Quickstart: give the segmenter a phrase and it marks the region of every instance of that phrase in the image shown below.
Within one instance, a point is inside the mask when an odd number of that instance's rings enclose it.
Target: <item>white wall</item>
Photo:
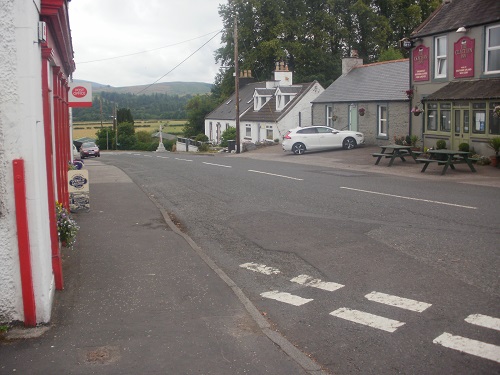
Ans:
[[[19,158],[24,160],[27,198],[28,219],[35,300],[37,308],[37,322],[49,322],[54,292],[54,284],[52,271],[47,200],[47,191],[41,86],[41,56],[37,35],[39,0],[17,0],[13,2],[1,1],[0,6],[0,37],[2,44],[0,51],[0,138],[0,297],[0,321],[23,320],[22,294],[19,270],[18,248],[12,170],[12,161]]]

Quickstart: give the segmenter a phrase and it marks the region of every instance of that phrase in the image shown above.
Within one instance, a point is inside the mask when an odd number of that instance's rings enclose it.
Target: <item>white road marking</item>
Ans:
[[[368,300],[392,306],[400,308],[417,312],[422,312],[433,305],[428,303],[400,297],[374,291],[364,296],[368,299]]]
[[[358,189],[346,187],[341,187],[339,188],[344,189],[362,192],[379,195],[387,196],[404,199],[419,201],[438,204],[451,206],[470,209],[477,209],[477,207],[461,205],[443,202],[416,198],[401,196],[383,193],[377,192]]]
[[[193,160],[184,159],[180,158],[175,158],[176,160],[185,161],[192,162]]]
[[[135,153],[131,155],[137,156],[141,156],[141,154]]]
[[[264,174],[279,177],[295,180],[299,181],[303,181],[303,179],[296,178],[287,176],[281,175],[270,173],[260,171],[252,170],[247,170],[250,172]]]
[[[452,335],[446,332],[433,340],[433,343],[441,345],[448,348],[456,350],[500,363],[500,347],[495,345],[486,343],[479,341],[459,336]]]
[[[205,164],[215,166],[223,167],[228,168],[232,168],[232,166],[217,164],[205,162],[202,163]]]
[[[154,156],[150,155],[143,155],[141,156],[148,157],[152,158]]]
[[[300,275],[290,280],[292,282],[328,291],[335,291],[345,286],[344,285],[331,282],[324,282],[319,279],[314,279],[313,277],[306,275]]]
[[[155,157],[160,158],[168,159],[171,157],[163,156],[157,156]]]
[[[500,331],[500,319],[480,314],[471,314],[464,320],[467,322],[476,325]]]
[[[405,323],[364,312],[357,310],[346,308],[340,308],[330,313],[330,315],[344,319],[352,322],[357,323],[375,328],[389,332],[394,332],[401,326],[405,324]]]
[[[252,271],[261,273],[267,275],[275,274],[279,274],[280,270],[279,269],[260,264],[249,262],[251,263],[245,263],[240,265],[240,267],[245,268]]]
[[[299,296],[293,295],[289,293],[276,291],[273,291],[269,292],[265,292],[260,294],[262,297],[271,299],[275,300],[296,306],[300,306],[305,304],[311,301],[313,301],[313,299],[309,299],[303,298]]]

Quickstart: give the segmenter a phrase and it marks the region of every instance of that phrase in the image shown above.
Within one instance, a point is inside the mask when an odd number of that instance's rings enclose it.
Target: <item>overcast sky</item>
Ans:
[[[218,13],[218,4],[225,4],[226,0],[72,0],[69,4],[69,14],[76,69],[72,78],[86,80],[113,86],[124,86],[150,84],[172,70],[158,82],[171,82],[176,81],[213,83],[218,67],[215,62],[214,51],[220,47],[221,34],[219,34],[186,61],[176,68],[175,67],[204,44],[222,29],[222,21]]]

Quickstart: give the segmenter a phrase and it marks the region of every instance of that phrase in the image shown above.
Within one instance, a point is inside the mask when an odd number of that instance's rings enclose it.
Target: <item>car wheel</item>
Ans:
[[[343,144],[343,148],[349,150],[355,148],[357,144],[355,139],[351,137],[348,137],[344,139]]]
[[[306,150],[306,148],[304,144],[302,143],[295,143],[292,147],[292,152],[297,155],[299,155],[304,154],[304,153]]]

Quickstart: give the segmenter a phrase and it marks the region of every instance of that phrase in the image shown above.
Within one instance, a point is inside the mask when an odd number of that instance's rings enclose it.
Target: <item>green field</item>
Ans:
[[[162,132],[177,135],[182,135],[184,126],[188,120],[146,120],[144,121],[134,121],[135,131],[146,131],[152,133],[159,131],[160,124],[163,124]],[[101,122],[73,122],[73,138],[74,140],[85,137],[96,138],[96,133],[101,127]],[[112,122],[103,122],[103,127],[112,127]]]

